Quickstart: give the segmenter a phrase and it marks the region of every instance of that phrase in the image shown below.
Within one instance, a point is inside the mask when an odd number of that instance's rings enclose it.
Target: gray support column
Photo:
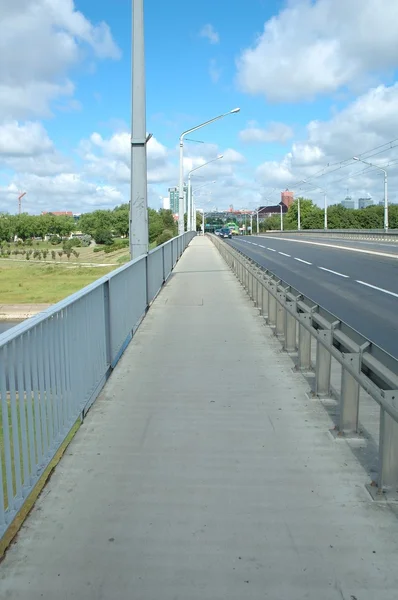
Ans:
[[[277,307],[276,294],[277,285],[275,281],[270,281],[269,284],[268,308],[268,324],[271,326],[276,326]]]
[[[398,490],[398,423],[381,408],[380,411],[380,427],[379,450],[379,473],[378,486],[380,491],[390,491],[396,493]],[[394,407],[398,408],[398,390],[384,391],[384,395]]]
[[[342,365],[341,380],[340,409],[340,417],[339,432],[345,434],[356,433],[358,429],[359,405],[359,400],[360,388],[359,384],[349,372],[345,369],[344,365],[346,364],[355,369],[358,374],[360,373],[360,363],[361,357],[360,353],[348,353],[342,355],[344,361]]]
[[[296,335],[297,321],[295,317],[286,309],[285,321],[284,344],[284,350],[287,352],[296,352]],[[291,310],[292,310],[296,313],[296,302],[287,302],[286,307]]]
[[[298,363],[297,368],[302,371],[311,371],[311,333],[306,328],[303,324],[305,323],[309,327],[311,324],[312,318],[310,314],[305,313],[300,315],[299,328],[298,358]]]
[[[286,293],[284,292],[278,292],[277,295],[276,323],[275,333],[278,337],[283,338],[285,331],[285,327],[286,309],[285,311]]]

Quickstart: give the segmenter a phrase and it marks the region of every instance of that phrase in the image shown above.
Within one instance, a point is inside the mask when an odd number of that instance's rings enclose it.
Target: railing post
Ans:
[[[273,280],[268,283],[269,288],[268,305],[268,325],[272,326],[276,326],[277,310],[277,303],[276,296],[277,284]]]
[[[391,491],[396,493],[398,489],[398,424],[382,407],[380,410],[380,426],[379,449],[379,468],[378,487],[380,492],[386,492]],[[388,390],[383,392],[385,398],[393,407],[398,408],[398,390]]]
[[[330,394],[331,361],[331,355],[328,348],[321,344],[318,338],[322,338],[328,345],[332,345],[332,330],[319,330],[317,333],[316,364],[315,391],[315,395],[319,397],[328,397]]]
[[[301,313],[299,321],[299,332],[298,355],[298,362],[297,366],[298,370],[305,371],[311,371],[311,332],[303,325],[311,326],[312,318],[311,314],[305,313]]]
[[[361,353],[343,353],[342,357],[344,361],[342,365],[341,380],[340,409],[340,417],[339,430],[341,434],[357,433],[358,428],[360,385],[354,378],[345,368],[344,363],[355,369],[358,374],[360,373]]]
[[[269,305],[269,292],[267,287],[265,278],[263,276],[262,284],[261,282],[262,298],[262,306],[261,313],[263,317],[267,320],[268,320]]]
[[[259,270],[257,271],[256,286],[256,305],[259,310],[260,314],[262,314],[262,293],[263,287],[261,283],[261,271]]]
[[[285,331],[285,321],[286,309],[285,311],[286,294],[285,292],[281,292],[277,291],[277,302],[276,319],[276,323],[275,334],[279,337],[283,338]]]
[[[295,316],[291,314],[287,309],[286,312],[285,318],[284,347],[285,352],[296,352],[296,320]],[[297,314],[297,306],[296,302],[290,301],[286,303],[286,308],[292,310]]]
[[[163,274],[163,282],[164,284],[166,280],[165,263],[165,249],[163,245],[162,248],[162,256]]]
[[[112,365],[112,351],[111,328],[111,320],[110,313],[111,309],[110,286],[110,282],[108,279],[103,286],[104,308],[105,334],[105,338],[106,360],[108,366]]]

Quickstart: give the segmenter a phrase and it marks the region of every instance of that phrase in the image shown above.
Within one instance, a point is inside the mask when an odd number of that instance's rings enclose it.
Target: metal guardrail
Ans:
[[[336,433],[340,437],[358,435],[360,396],[361,387],[380,407],[379,448],[379,466],[376,486],[367,486],[373,498],[397,498],[398,486],[398,361],[366,338],[268,270],[263,268],[238,250],[211,234],[211,239],[227,263],[255,302],[261,313],[280,339],[286,352],[297,353],[297,369],[304,372],[315,369],[315,396],[326,398],[331,396],[331,361],[333,357],[341,366],[341,381],[339,399],[339,422]],[[316,340],[316,358],[314,368],[311,357],[311,340]]]
[[[383,241],[398,242],[398,230],[396,229],[385,232],[384,230],[364,229],[322,229],[320,230],[288,230],[282,231],[276,230],[274,231],[270,230],[259,235],[291,235],[300,236],[307,235],[323,237],[323,236],[341,238],[361,240],[362,239],[366,240]]]
[[[138,327],[148,308],[171,273],[176,263],[194,236],[195,232],[188,232],[173,239],[143,256],[130,262],[35,316],[0,335],[0,537],[4,534],[42,474],[78,419],[83,417],[95,400]]]

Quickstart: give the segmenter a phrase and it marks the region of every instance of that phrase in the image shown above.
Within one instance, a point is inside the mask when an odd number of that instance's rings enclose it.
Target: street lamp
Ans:
[[[231,114],[239,113],[240,108],[236,108],[226,113],[222,114],[207,121],[201,124],[183,132],[180,136],[179,143],[180,154],[179,161],[180,161],[179,168],[180,175],[179,178],[179,212],[178,231],[179,235],[184,234],[184,172],[183,159],[184,137],[188,134],[210,124]]]
[[[193,222],[194,224],[193,215],[193,204],[191,196],[191,176],[193,172],[211,163],[223,158],[223,155],[220,155],[215,158],[206,162],[191,170],[188,174],[188,203],[187,226],[187,231],[193,230]]]
[[[384,173],[384,229],[387,233],[389,226],[389,217],[388,194],[388,174],[386,170],[372,163],[366,161],[358,157],[353,157],[353,160],[361,162],[365,164],[381,171]]]

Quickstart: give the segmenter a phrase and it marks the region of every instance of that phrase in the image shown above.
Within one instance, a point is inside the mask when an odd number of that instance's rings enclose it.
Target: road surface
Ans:
[[[287,235],[250,236],[235,238],[227,242],[270,270],[287,283],[332,313],[398,359],[398,246],[391,243],[344,240],[333,238],[318,238],[307,236],[294,237]]]

